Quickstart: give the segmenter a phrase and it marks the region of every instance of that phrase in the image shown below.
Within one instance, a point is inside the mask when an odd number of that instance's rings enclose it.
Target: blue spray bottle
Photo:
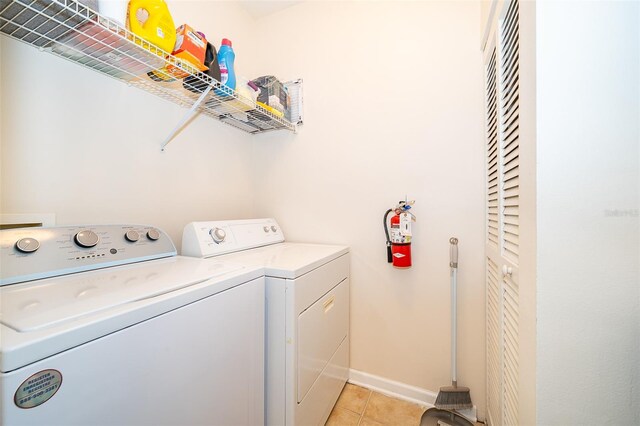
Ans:
[[[230,40],[223,38],[221,44],[221,46],[218,52],[218,60],[221,76],[220,82],[230,88],[235,90],[236,84],[236,77],[234,67],[235,54],[232,48],[232,44]]]

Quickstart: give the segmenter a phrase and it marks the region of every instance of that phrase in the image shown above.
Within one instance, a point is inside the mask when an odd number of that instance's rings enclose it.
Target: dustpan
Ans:
[[[421,419],[420,426],[473,426],[473,423],[460,414],[454,411],[435,408],[431,408],[426,410]]]

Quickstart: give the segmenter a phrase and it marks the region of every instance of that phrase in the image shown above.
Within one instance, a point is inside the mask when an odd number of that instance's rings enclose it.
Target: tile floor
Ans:
[[[347,383],[327,421],[326,426],[371,426],[388,425],[417,426],[426,407],[393,398],[368,389]]]
[[[382,425],[405,426],[419,426],[422,415],[427,407],[390,397],[368,389],[347,383],[327,421],[325,426],[378,426]],[[478,422],[475,424],[485,426]]]

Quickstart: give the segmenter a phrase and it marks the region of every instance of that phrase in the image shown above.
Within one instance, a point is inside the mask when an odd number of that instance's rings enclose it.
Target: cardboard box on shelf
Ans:
[[[206,38],[186,24],[184,24],[177,28],[176,32],[177,40],[172,55],[183,60],[187,61],[201,71],[205,71],[209,68],[204,64],[207,44]]]

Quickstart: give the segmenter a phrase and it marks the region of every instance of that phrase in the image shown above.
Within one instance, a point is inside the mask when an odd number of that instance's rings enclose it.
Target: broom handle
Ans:
[[[453,236],[450,240],[450,265],[451,287],[451,335],[451,366],[452,386],[457,388],[457,276],[458,254],[458,239]]]

